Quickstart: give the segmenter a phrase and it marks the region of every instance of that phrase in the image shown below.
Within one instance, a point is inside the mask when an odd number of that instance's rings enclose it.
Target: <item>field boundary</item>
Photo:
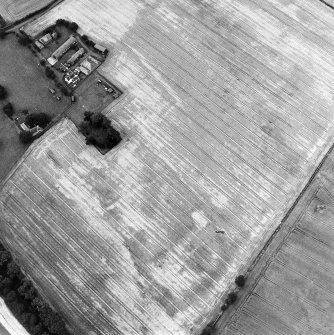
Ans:
[[[211,324],[215,327],[218,323],[222,323],[216,328],[214,328],[215,334],[222,334],[225,329],[231,324],[232,324],[235,317],[246,301],[252,295],[254,290],[257,286],[259,281],[270,264],[270,261],[276,253],[298,223],[300,219],[292,220],[291,224],[285,225],[286,221],[289,219],[296,207],[300,202],[305,194],[310,188],[316,177],[326,161],[328,157],[334,149],[334,141],[314,171],[304,187],[284,216],[281,222],[272,234],[264,246],[249,267],[245,272],[245,276],[248,280],[245,286],[240,292],[239,298],[234,308],[218,315],[216,319]],[[263,266],[259,269],[255,269],[262,263]],[[249,281],[249,277],[251,277],[251,284]],[[315,188],[320,188],[316,185],[314,185]],[[303,200],[307,202],[307,198]]]
[[[41,14],[45,11],[47,11],[53,7],[58,5],[65,0],[53,0],[52,2],[41,8],[29,14],[24,17],[13,22],[11,22],[6,26],[3,28],[6,32],[9,29],[11,29],[29,19],[36,15]]]

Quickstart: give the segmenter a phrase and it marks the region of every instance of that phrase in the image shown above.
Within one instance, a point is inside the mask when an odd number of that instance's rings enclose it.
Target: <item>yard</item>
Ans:
[[[23,110],[26,109],[30,112],[44,112],[53,117],[65,111],[70,103],[70,99],[61,95],[58,91],[53,95],[48,90],[49,87],[56,89],[52,81],[46,78],[43,72],[45,70],[38,66],[38,62],[29,49],[18,44],[13,34],[0,41],[0,83],[7,88],[9,95],[5,101],[0,102],[0,181],[4,178],[11,169],[16,161],[22,156],[27,147],[21,144],[19,141],[17,132],[13,122],[2,112],[2,108],[5,103],[10,102],[13,104],[15,111],[14,117]],[[55,99],[57,95],[63,98],[59,101]]]

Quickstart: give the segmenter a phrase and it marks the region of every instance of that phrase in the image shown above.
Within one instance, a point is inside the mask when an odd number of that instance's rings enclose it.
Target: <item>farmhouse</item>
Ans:
[[[50,64],[52,66],[75,44],[78,42],[74,36],[75,35],[71,35],[57,50],[53,52],[53,53],[48,59],[48,61]]]

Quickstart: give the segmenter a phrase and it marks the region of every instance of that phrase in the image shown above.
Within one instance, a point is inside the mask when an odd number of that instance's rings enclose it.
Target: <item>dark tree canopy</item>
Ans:
[[[7,116],[11,118],[12,117],[14,113],[14,109],[12,104],[11,103],[7,103],[7,104],[3,106],[3,111]]]
[[[29,143],[33,141],[33,137],[30,131],[21,131],[19,135],[19,138],[21,142],[25,144]]]
[[[55,312],[38,294],[33,285],[32,282],[25,278],[19,266],[13,260],[11,256],[1,243],[0,246],[0,259],[2,259],[2,263],[0,266],[0,295],[4,300],[7,306],[31,335],[69,335],[64,322],[60,315]]]
[[[73,22],[72,21],[69,25],[69,29],[73,31],[74,32],[76,32],[78,29],[79,28],[77,23]]]
[[[0,86],[0,100],[1,100],[5,99],[8,95],[8,93],[6,89],[6,88],[1,85]]]
[[[83,121],[79,127],[80,132],[86,137],[86,144],[88,145],[90,144],[95,145],[103,149],[110,149],[117,145],[122,139],[120,133],[111,126],[111,122],[106,116],[101,113],[85,112]]]
[[[51,117],[47,114],[42,112],[40,113],[35,113],[29,114],[26,118],[25,123],[28,127],[32,128],[38,125],[39,126],[42,128],[45,128],[51,120]]]

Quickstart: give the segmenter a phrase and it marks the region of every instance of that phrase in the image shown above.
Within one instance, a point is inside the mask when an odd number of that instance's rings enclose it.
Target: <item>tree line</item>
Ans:
[[[14,260],[8,250],[0,243],[0,295],[4,300],[7,306],[19,321],[27,330],[32,335],[70,335],[61,316],[48,305],[38,293],[31,281],[27,279],[19,266]]]

